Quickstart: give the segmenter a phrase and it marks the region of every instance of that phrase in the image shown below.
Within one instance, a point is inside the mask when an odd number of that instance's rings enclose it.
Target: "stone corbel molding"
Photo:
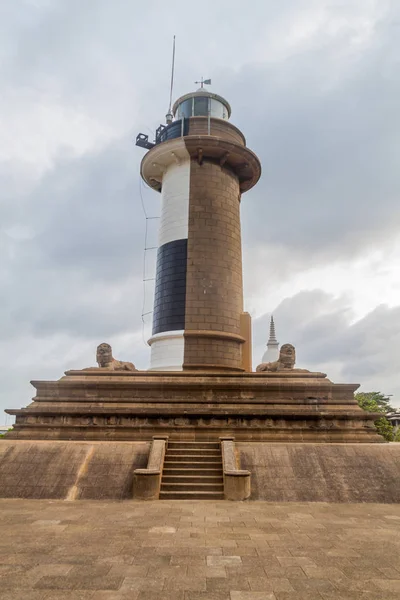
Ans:
[[[161,481],[168,436],[153,436],[152,444],[149,455],[147,469],[137,469],[134,471],[133,490],[133,498],[140,500],[154,500],[159,499]]]
[[[223,465],[224,489],[224,496],[226,500],[240,501],[249,498],[251,491],[251,472],[247,470],[242,470],[239,468],[235,450],[235,444],[234,437],[220,437]]]

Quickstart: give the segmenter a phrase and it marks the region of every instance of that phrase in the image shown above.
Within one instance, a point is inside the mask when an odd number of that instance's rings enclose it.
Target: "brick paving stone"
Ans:
[[[248,579],[245,577],[232,577],[230,578],[210,578],[206,580],[206,590],[211,592],[216,591],[229,591],[233,589],[236,590],[251,590]]]
[[[165,584],[163,589],[169,591],[183,590],[184,591],[206,591],[206,578],[204,577],[195,578],[191,577],[182,577],[180,578],[169,578],[165,579]]]
[[[301,578],[305,578],[307,577],[305,573],[301,567],[284,567],[268,566],[264,568],[265,573],[268,578],[293,578],[297,579]]]
[[[29,570],[29,575],[37,575],[38,579],[44,576],[61,576],[66,575],[72,572],[74,568],[74,565],[68,564],[45,564],[41,565],[37,565],[33,567]]]
[[[149,529],[149,534],[158,534],[156,535],[163,534],[174,534],[176,533],[176,529],[175,527],[167,526],[156,526]]]
[[[273,589],[271,581],[266,577],[249,577],[248,580],[251,591],[273,591]],[[293,588],[289,589],[293,590]]]
[[[268,590],[275,592],[286,591],[294,591],[293,587],[287,578],[253,578],[249,577],[250,588],[255,591]]]
[[[369,579],[365,580],[359,579],[355,579],[357,580],[345,578],[341,579],[335,579],[333,582],[336,588],[342,593],[345,591],[360,591],[367,592],[378,591],[380,588],[376,585],[375,580]]]
[[[62,590],[51,590],[47,592],[41,591],[42,594],[45,593],[45,595],[41,597],[47,600],[107,600],[116,600],[107,596],[103,597],[97,595],[103,592],[97,592],[90,590],[70,590],[66,591]],[[117,600],[127,600],[120,596]],[[106,591],[106,594],[114,593],[112,592]],[[30,596],[25,600],[31,600]]]
[[[294,591],[296,592],[274,592],[277,600],[323,600],[323,596],[316,590],[314,590],[311,596],[308,591],[306,592]]]
[[[234,567],[226,567],[226,571],[229,577],[241,576],[246,577],[265,577],[265,569],[261,566],[254,566],[250,565],[245,565]]]
[[[207,566],[214,567],[227,567],[238,566],[242,565],[242,558],[239,556],[227,556],[207,556],[206,563],[207,561]]]
[[[213,567],[201,566],[187,565],[187,575],[190,577],[221,578],[227,578],[227,573],[225,567]]]
[[[115,591],[103,590],[94,592],[92,593],[96,595],[90,598],[90,600],[137,600],[140,593],[139,591],[123,590],[120,589]],[[58,600],[56,597],[54,600]]]
[[[317,566],[314,560],[306,556],[298,556],[300,557],[294,556],[289,557],[281,556],[277,556],[277,559],[283,567],[295,566],[306,567],[304,566],[311,567],[315,567]]]
[[[308,591],[311,595],[315,590],[322,591],[333,591],[337,589],[329,580],[325,579],[289,579],[290,583],[293,587],[295,591]]]
[[[120,587],[124,579],[123,576],[112,576],[90,577],[79,576],[79,577],[74,578],[75,584],[75,589],[103,590],[118,590]]]
[[[62,590],[71,589],[71,590],[76,587],[74,579],[68,579],[67,577],[57,576],[44,576],[36,583],[34,587],[38,589],[58,589]]]
[[[369,591],[354,591],[340,592],[336,591],[334,592],[321,592],[322,600],[398,600],[399,597],[398,594],[395,595],[389,592]]]
[[[344,576],[343,572],[338,569],[334,567],[313,567],[303,566],[302,568],[308,578],[315,579],[328,579],[331,581],[338,579],[342,579]]]
[[[172,556],[170,560],[170,565],[179,565],[206,566],[206,557],[200,556]]]
[[[169,577],[170,578],[184,578],[188,576],[188,565],[168,565],[161,567],[148,569],[147,577],[151,579],[152,578],[157,578],[157,579]],[[140,576],[147,576],[145,574]]]
[[[387,578],[390,579],[400,579],[400,570],[393,568],[387,567],[381,568],[383,567],[378,567],[378,571]]]
[[[152,568],[162,567],[171,564],[172,559],[176,557],[166,556],[154,556],[150,557],[145,555],[141,556],[133,556],[133,566],[142,565],[146,565],[149,569]]]
[[[24,565],[8,564],[0,564],[0,577],[1,577],[5,575],[10,575],[20,573],[24,573],[26,569]]]
[[[237,543],[235,554],[242,557],[245,556],[258,556],[257,550],[257,546],[245,546],[241,544]],[[223,550],[223,554],[229,554],[229,550],[224,548]]]
[[[143,591],[139,592],[137,598],[134,600],[185,600],[185,592],[182,590],[167,591],[163,590],[162,592],[147,591]]]
[[[386,591],[395,592],[399,594],[400,597],[400,578],[396,580],[392,579],[387,580],[383,579],[374,579],[373,581],[377,586],[379,588]]]
[[[111,565],[103,564],[99,564],[97,565],[86,566],[78,565],[74,565],[68,574],[71,579],[75,577],[79,578],[81,577],[88,578],[93,579],[91,578],[103,577],[107,576],[111,569]]]
[[[230,592],[185,592],[185,600],[231,600]]]
[[[342,570],[344,575],[350,579],[359,579],[363,580],[374,579],[378,579],[382,577],[382,573],[381,573],[376,569],[372,568],[368,569],[364,568],[363,569],[355,567],[349,568],[344,567]]]
[[[164,588],[165,578],[161,578],[135,577],[127,577],[123,579],[121,587],[122,590],[139,591],[160,591]]]
[[[7,590],[1,589],[1,600],[45,600],[47,596],[43,595],[43,590],[29,590],[29,598],[27,598],[27,594],[26,590]]]
[[[270,592],[257,592],[249,591],[251,592],[235,591],[231,591],[231,600],[276,600],[276,596]]]
[[[160,571],[166,567],[149,567],[146,565],[117,564],[116,564],[111,566],[108,574],[111,576],[136,577],[146,577],[147,575],[152,576],[156,574],[161,578]],[[169,565],[167,569],[170,569]]]

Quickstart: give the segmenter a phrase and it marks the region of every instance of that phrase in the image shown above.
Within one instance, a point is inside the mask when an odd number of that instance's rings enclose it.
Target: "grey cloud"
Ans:
[[[400,93],[399,80],[391,66],[398,55],[398,35],[388,17],[377,29],[370,47],[354,60],[343,61],[340,55],[344,51],[337,39],[324,47],[293,55],[281,63],[255,66],[247,64],[234,78],[230,72],[224,81],[230,98],[234,99],[233,120],[243,127],[251,146],[259,154],[263,167],[263,176],[259,185],[245,197],[243,211],[249,243],[254,245],[265,242],[284,245],[319,262],[336,257],[350,256],[397,234],[400,218],[398,199],[400,191],[400,179],[396,161],[400,128],[397,116]],[[343,76],[332,72],[336,61],[343,64]]]
[[[3,284],[0,296],[3,309],[0,318],[1,331],[4,337],[19,335],[22,331],[47,336],[65,331],[83,336],[92,336],[101,332],[105,335],[132,330],[139,325],[143,299],[143,260],[145,221],[140,198],[138,168],[138,149],[134,148],[131,139],[112,144],[102,151],[80,158],[61,159],[30,193],[19,200],[23,210],[18,210],[8,222],[8,227],[23,225],[29,226],[33,232],[29,238],[17,240],[3,234],[4,249],[9,258],[1,271]],[[143,188],[142,195],[146,207],[150,214],[156,214],[159,208],[159,195]],[[151,221],[148,237],[148,246],[156,245],[156,221]],[[154,274],[154,250],[147,253],[147,278]]]
[[[130,139],[108,145],[104,150],[81,157],[62,159],[43,177],[37,186],[20,200],[22,207],[14,216],[14,221],[9,221],[8,225],[25,225],[32,229],[32,235],[18,244],[15,257],[16,266],[23,266],[25,260],[28,266],[71,268],[87,271],[87,277],[95,277],[101,272],[101,278],[120,278],[139,271],[144,243],[144,227],[145,219],[141,204],[141,194],[149,211],[159,212],[159,196],[148,190],[139,188],[138,162],[140,155]]]

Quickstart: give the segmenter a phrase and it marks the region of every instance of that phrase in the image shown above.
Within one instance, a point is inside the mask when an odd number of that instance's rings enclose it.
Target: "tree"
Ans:
[[[360,392],[355,394],[355,397],[360,407],[369,412],[381,413],[384,415],[395,410],[390,404],[390,398],[379,392]],[[379,434],[383,436],[386,441],[393,441],[394,437],[394,428],[385,416],[383,416],[375,421],[375,425]]]

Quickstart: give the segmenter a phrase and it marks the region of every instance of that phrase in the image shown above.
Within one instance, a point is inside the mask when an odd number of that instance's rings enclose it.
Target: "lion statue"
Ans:
[[[280,350],[279,358],[276,362],[262,363],[256,367],[256,372],[272,372],[285,371],[306,372],[310,372],[304,369],[294,369],[296,359],[296,355],[295,348],[292,344],[283,344]]]
[[[98,368],[104,369],[108,369],[114,371],[138,371],[132,362],[125,362],[114,359],[112,355],[112,350],[111,346],[107,343],[102,343],[97,347],[96,356],[96,360],[98,364]],[[90,368],[84,370],[90,370],[95,368]]]

